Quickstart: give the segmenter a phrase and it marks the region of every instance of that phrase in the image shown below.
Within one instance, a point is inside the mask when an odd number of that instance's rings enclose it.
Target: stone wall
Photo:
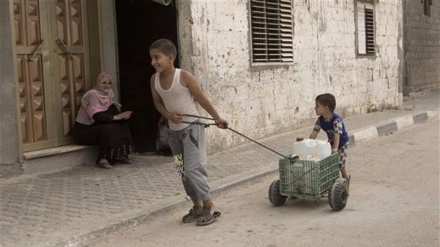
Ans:
[[[13,164],[17,162],[19,157],[19,141],[17,120],[18,122],[17,113],[17,94],[14,71],[14,63],[15,59],[12,52],[13,46],[12,40],[13,41],[11,29],[10,1],[0,1],[0,53],[0,117],[0,165],[5,164]]]
[[[403,87],[406,95],[411,92],[423,89],[435,87],[439,87],[440,83],[440,1],[436,0],[432,0],[430,15],[424,15],[424,5],[423,1],[418,1],[404,0],[404,17],[405,43],[404,47],[405,51],[405,79]]]
[[[294,37],[294,62],[281,65],[257,65],[250,62],[250,30],[248,1],[225,0],[211,2],[194,1],[179,4],[179,22],[181,37],[190,38],[191,42],[181,39],[181,55],[182,67],[192,71],[200,80],[203,89],[224,118],[230,121],[230,127],[252,138],[257,139],[312,124],[315,117],[314,108],[314,98],[319,94],[326,92],[333,93],[337,98],[337,112],[346,117],[351,115],[389,108],[398,108],[403,100],[401,91],[403,64],[402,5],[400,1],[375,1],[376,57],[356,56],[356,36],[355,5],[353,1],[346,0],[326,1],[317,0],[293,1]],[[216,151],[242,143],[245,139],[231,132],[210,128],[208,132],[208,145],[210,152]]]

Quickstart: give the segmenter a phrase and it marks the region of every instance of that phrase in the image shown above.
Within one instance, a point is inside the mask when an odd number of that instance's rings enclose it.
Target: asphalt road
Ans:
[[[345,246],[368,247],[384,246],[391,247],[412,247],[416,246],[439,247],[439,171],[440,155],[439,146],[439,117],[430,121],[412,126],[399,132],[363,143],[349,149],[347,169],[352,178],[348,203],[345,209],[339,212],[332,212],[325,197],[320,202],[304,199],[288,200],[282,207],[273,207],[268,199],[269,184],[279,176],[274,176],[239,188],[215,198],[217,206],[223,213],[220,219],[212,225],[201,227],[191,224],[180,223],[181,216],[187,213],[187,209],[180,210],[133,229],[100,240],[91,246],[100,247],[189,246],[193,247],[202,246],[256,246],[260,247],[311,246],[341,247]]]

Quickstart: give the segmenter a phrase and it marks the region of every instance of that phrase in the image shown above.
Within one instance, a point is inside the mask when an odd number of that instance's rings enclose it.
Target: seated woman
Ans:
[[[131,163],[127,156],[133,152],[132,138],[127,120],[131,117],[132,112],[128,111],[120,112],[120,104],[114,101],[114,94],[112,88],[112,79],[107,73],[101,73],[98,77],[97,85],[92,89],[85,93],[82,98],[80,107],[73,130],[73,134],[75,142],[81,145],[98,145],[98,155],[96,163],[102,168],[110,169],[115,162]]]

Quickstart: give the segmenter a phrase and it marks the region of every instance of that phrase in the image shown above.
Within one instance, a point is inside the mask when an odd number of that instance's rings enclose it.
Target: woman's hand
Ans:
[[[113,116],[113,120],[123,120],[123,119],[127,120],[131,117],[132,111],[126,111],[124,112],[123,112]]]
[[[127,120],[131,117],[132,113],[132,111],[127,111],[120,113],[122,114],[122,118],[126,120]]]

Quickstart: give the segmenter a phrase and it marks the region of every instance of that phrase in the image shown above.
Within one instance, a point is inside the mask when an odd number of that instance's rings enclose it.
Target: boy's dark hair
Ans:
[[[171,40],[167,39],[159,39],[155,41],[150,45],[149,50],[156,49],[168,56],[169,55],[173,55],[175,59],[176,58],[177,52],[176,46],[174,44]]]
[[[336,105],[336,101],[334,95],[333,95],[329,93],[324,93],[326,94],[321,94],[317,96],[315,100],[321,104],[330,108],[328,109],[333,113],[335,109]]]

